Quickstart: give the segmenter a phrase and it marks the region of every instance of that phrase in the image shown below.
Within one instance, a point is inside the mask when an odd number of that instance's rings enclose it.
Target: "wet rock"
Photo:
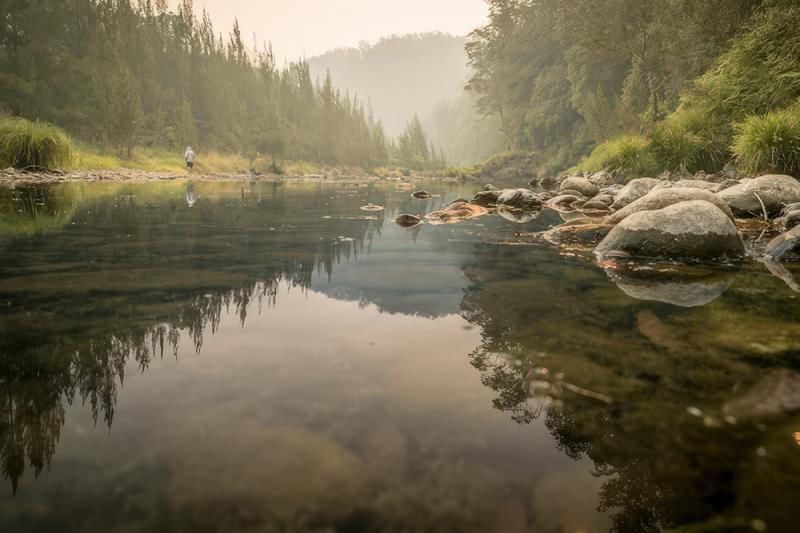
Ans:
[[[495,207],[499,198],[503,191],[497,190],[486,190],[477,193],[473,199],[473,203],[485,207]]]
[[[568,195],[575,196],[580,198],[587,199],[587,195],[586,195],[579,191],[572,189],[569,189],[565,190],[561,190],[559,191],[559,195]]]
[[[614,197],[613,196],[609,194],[605,194],[601,193],[592,198],[591,200],[604,203],[608,206],[612,205],[614,201]]]
[[[610,208],[608,204],[603,202],[596,199],[592,199],[582,204],[582,209],[587,210],[599,211],[606,213],[610,212]]]
[[[736,277],[736,271],[715,269],[711,270],[687,266],[658,269],[649,268],[640,270],[613,263],[613,268],[606,268],[606,273],[610,280],[622,291],[629,296],[638,300],[660,302],[679,307],[687,308],[704,306],[714,301],[729,289]]]
[[[787,369],[778,369],[767,375],[742,395],[727,402],[723,407],[723,412],[737,418],[748,418],[764,416],[773,416],[800,410],[800,373]]]
[[[614,227],[597,247],[594,252],[601,261],[607,257],[624,256],[651,258],[679,258],[709,260],[715,260],[740,257],[744,255],[744,246],[735,225],[723,211],[711,203],[701,200],[692,200],[673,204],[661,209],[636,212],[627,217]],[[659,192],[672,191],[666,189]]]
[[[500,206],[497,210],[498,215],[507,220],[513,222],[520,224],[526,223],[538,218],[541,212],[540,210],[523,209],[517,209]]]
[[[800,210],[795,210],[786,214],[784,218],[784,227],[788,230],[796,227],[800,225]]]
[[[584,196],[590,198],[594,196],[599,192],[599,188],[595,183],[584,177],[573,176],[565,179],[560,185],[559,189],[562,191],[572,190],[577,191]]]
[[[499,189],[495,186],[491,184],[486,184],[483,190],[486,191],[498,191],[501,189]]]
[[[360,209],[363,211],[374,212],[383,211],[385,207],[376,205],[370,203],[370,204],[361,207]]]
[[[527,189],[510,189],[502,192],[497,201],[498,206],[501,205],[511,208],[524,209],[541,209],[542,205],[542,200],[533,192]]]
[[[748,216],[763,217],[765,208],[768,216],[778,215],[785,205],[796,202],[800,202],[800,184],[795,178],[785,175],[767,175],[744,182],[719,192],[719,196],[728,204],[733,212],[739,216]]]
[[[411,196],[416,199],[428,199],[432,197],[432,196],[429,192],[422,190],[423,191],[418,191],[414,192]]]
[[[612,209],[617,210],[626,206],[644,196],[651,191],[654,187],[660,183],[660,180],[652,178],[639,178],[633,180],[628,183],[618,192],[612,205]]]
[[[658,184],[653,189],[671,188],[673,187],[680,188],[694,188],[706,190],[713,192],[717,192],[718,184],[712,182],[693,179],[681,179],[674,182],[669,182],[665,181]]]
[[[662,209],[668,206],[682,202],[697,200],[707,202],[715,206],[729,218],[733,220],[733,214],[724,202],[715,194],[702,189],[682,188],[673,188],[659,189],[655,188],[641,198],[609,216],[605,222],[612,224],[617,224],[634,213]]]
[[[424,217],[432,224],[447,224],[456,223],[482,216],[489,213],[489,209],[472,203],[463,199],[457,199],[441,210],[429,213]]]
[[[796,249],[800,243],[800,225],[776,237],[769,242],[765,248],[764,255],[769,258],[776,261],[788,252]]]
[[[402,227],[407,228],[411,228],[417,226],[422,223],[422,218],[415,215],[407,214],[401,214],[394,219],[395,223]]]
[[[580,219],[567,222],[549,230],[543,234],[543,238],[548,242],[557,246],[573,245],[590,246],[597,244],[608,234],[612,227],[601,223],[590,222],[586,219]]]
[[[715,192],[719,192],[730,188],[734,186],[739,185],[739,180],[730,178],[728,178],[717,184],[717,188]]]
[[[781,212],[781,215],[784,216],[788,215],[790,212],[795,211],[800,211],[800,202],[795,202],[797,203],[792,203],[785,206],[784,207]]]
[[[573,203],[582,199],[583,198],[573,195],[559,195],[554,197],[547,201],[546,205],[554,209],[561,210],[574,210],[572,206]]]

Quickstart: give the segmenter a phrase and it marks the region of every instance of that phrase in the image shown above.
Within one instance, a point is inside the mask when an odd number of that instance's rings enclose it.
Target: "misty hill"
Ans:
[[[337,88],[355,93],[371,102],[376,119],[381,119],[388,134],[395,135],[401,133],[408,120],[416,112],[422,117],[427,116],[439,101],[460,93],[467,78],[467,60],[464,48],[465,38],[439,33],[428,33],[387,37],[372,45],[365,43],[358,48],[338,49],[308,60],[312,77],[323,80],[328,69],[331,73],[334,84]]]

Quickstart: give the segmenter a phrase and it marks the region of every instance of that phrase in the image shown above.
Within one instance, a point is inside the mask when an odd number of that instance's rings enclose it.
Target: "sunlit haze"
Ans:
[[[206,8],[219,30],[226,34],[236,17],[249,43],[256,36],[257,42],[270,41],[279,60],[314,56],[334,48],[356,46],[362,41],[373,42],[386,35],[438,31],[462,36],[486,22],[487,8],[484,0],[406,0],[402,2],[391,0],[195,0],[195,10]],[[173,6],[179,1],[173,0]]]

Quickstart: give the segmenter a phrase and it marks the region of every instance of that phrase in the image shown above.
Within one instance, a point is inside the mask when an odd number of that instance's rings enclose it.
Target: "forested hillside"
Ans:
[[[619,167],[637,175],[665,170],[717,170],[732,161],[751,168],[792,169],[775,151],[791,158],[800,144],[800,115],[790,109],[800,95],[800,10],[793,0],[644,0],[490,0],[490,24],[471,33],[467,46],[470,64],[475,71],[468,88],[476,95],[480,111],[498,121],[508,150],[532,155],[541,173],[557,172],[577,163],[594,148],[599,147],[583,166],[590,170]],[[784,146],[775,146],[775,131]],[[780,116],[764,114],[785,112]]]
[[[252,159],[258,154],[326,163],[371,166],[394,164],[422,168],[432,165],[434,155],[422,129],[408,115],[409,127],[396,141],[386,135],[380,121],[374,120],[362,98],[336,90],[330,79],[314,80],[307,63],[301,62],[278,68],[268,45],[251,46],[245,43],[237,25],[225,36],[217,31],[206,14],[197,15],[191,0],[182,0],[177,12],[171,12],[164,0],[2,0],[0,34],[0,107],[4,113],[56,123],[79,141],[129,154],[136,146],[160,147],[178,150],[190,143],[201,151],[213,149],[239,153]]]

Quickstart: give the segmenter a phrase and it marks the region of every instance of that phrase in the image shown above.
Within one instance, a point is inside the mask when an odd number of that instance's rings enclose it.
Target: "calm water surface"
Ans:
[[[800,491],[800,416],[796,415],[800,365],[800,302],[796,294],[758,264],[709,269],[606,272],[581,251],[564,252],[544,244],[533,234],[562,221],[553,211],[521,226],[493,214],[460,224],[402,229],[391,221],[399,213],[421,214],[476,191],[477,184],[423,183],[436,196],[416,201],[400,183],[350,184],[179,181],[155,184],[73,184],[0,190],[0,531],[447,531],[546,532],[645,531],[684,527],[680,531],[795,531]],[[384,213],[359,210],[367,202],[386,206]]]

